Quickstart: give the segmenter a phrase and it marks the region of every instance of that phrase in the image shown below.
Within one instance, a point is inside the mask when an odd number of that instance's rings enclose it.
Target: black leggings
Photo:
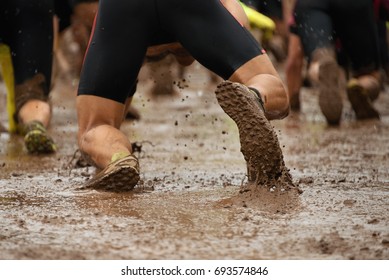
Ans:
[[[129,1],[117,0],[100,0],[97,18],[85,59],[81,75],[78,94],[88,94],[107,98],[123,103],[131,93],[131,88],[136,80],[148,46],[156,44],[178,41],[203,65],[226,80],[241,66],[253,58],[263,53],[262,49],[258,43],[252,36],[226,9],[219,0],[133,0]]]
[[[16,84],[20,84],[40,73],[44,75],[47,86],[45,92],[48,95],[48,90],[51,80],[53,37],[53,22],[54,6],[52,0],[4,0],[0,2],[0,41],[6,44],[10,47],[12,54],[12,59]]]
[[[366,74],[378,69],[380,62],[378,42],[378,38],[372,0],[297,0],[294,13],[295,17],[295,23],[292,27],[291,31],[297,34],[301,38],[305,54],[310,59],[315,49],[326,47],[334,47],[337,37],[340,41],[342,50],[346,53],[350,60],[352,69],[356,74]]]

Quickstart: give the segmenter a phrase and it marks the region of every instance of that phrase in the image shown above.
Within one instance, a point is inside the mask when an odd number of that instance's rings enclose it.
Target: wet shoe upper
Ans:
[[[379,119],[380,117],[378,111],[374,108],[371,100],[365,88],[360,85],[356,79],[353,79],[348,82],[347,89],[347,95],[349,100],[356,115],[356,118],[361,120],[364,119]]]
[[[57,148],[52,138],[48,134],[45,128],[41,122],[37,121],[33,121],[26,124],[20,126],[20,131],[23,136],[24,134],[24,139],[25,145],[29,153],[38,154],[44,154],[56,152]]]
[[[134,155],[129,155],[112,162],[95,176],[84,184],[84,188],[90,188],[113,191],[123,191],[130,190],[135,187],[138,182],[140,178],[139,173],[139,165],[138,160]]]

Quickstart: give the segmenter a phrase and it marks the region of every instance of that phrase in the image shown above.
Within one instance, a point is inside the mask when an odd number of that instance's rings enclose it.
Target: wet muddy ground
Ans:
[[[389,259],[389,92],[384,92],[375,104],[382,115],[381,121],[357,122],[346,99],[343,119],[340,127],[327,127],[317,103],[317,93],[307,88],[302,93],[302,114],[292,114],[284,120],[272,122],[277,132],[284,154],[284,159],[301,193],[265,188],[246,192],[241,188],[247,183],[245,162],[240,151],[238,131],[234,123],[220,108],[213,92],[215,86],[201,67],[194,65],[186,76],[175,83],[177,96],[157,97],[148,94],[152,81],[143,80],[140,85],[134,103],[141,113],[141,120],[134,122],[126,121],[122,128],[132,140],[137,142],[141,168],[141,181],[133,192],[113,193],[79,189],[80,185],[95,173],[94,167],[78,167],[76,138],[77,126],[74,105],[75,88],[69,83],[57,82],[53,93],[54,115],[50,130],[59,147],[57,154],[46,156],[27,156],[21,136],[0,133],[0,259]],[[6,125],[5,96],[3,86],[0,91],[1,124]]]

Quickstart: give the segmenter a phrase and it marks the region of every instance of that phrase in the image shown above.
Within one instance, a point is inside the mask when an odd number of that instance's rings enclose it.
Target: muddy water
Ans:
[[[177,96],[155,98],[147,94],[152,83],[145,81],[139,88],[135,103],[142,116],[139,122],[126,122],[122,128],[140,147],[141,182],[133,192],[120,194],[80,190],[79,186],[96,172],[93,167],[77,167],[76,124],[74,105],[74,88],[57,82],[53,98],[55,108],[51,131],[59,146],[58,154],[48,156],[27,156],[21,137],[0,133],[0,259],[389,259],[389,93],[382,94],[376,104],[382,115],[381,121],[356,122],[347,102],[340,128],[327,127],[318,107],[316,93],[311,90],[303,91],[302,114],[293,114],[284,120],[273,122],[284,153],[284,161],[301,193],[263,188],[254,190],[246,185],[246,167],[240,148],[237,127],[218,105],[206,73],[197,66],[180,83]],[[7,125],[4,110],[4,92],[0,91],[1,123]]]

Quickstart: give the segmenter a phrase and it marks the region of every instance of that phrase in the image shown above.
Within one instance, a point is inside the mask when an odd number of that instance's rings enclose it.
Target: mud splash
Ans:
[[[301,200],[300,198],[301,190],[295,187],[291,188],[289,184],[286,186],[290,188],[284,188],[279,185],[270,187],[264,186],[258,186],[258,185],[250,183],[240,188],[239,193],[221,202],[224,204],[231,204],[231,206],[242,207],[246,207],[261,211],[265,215],[282,215],[295,213],[301,208]]]

